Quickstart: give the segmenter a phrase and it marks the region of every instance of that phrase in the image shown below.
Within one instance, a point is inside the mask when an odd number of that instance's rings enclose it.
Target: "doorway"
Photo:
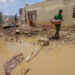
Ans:
[[[28,17],[30,25],[31,26],[36,26],[37,15],[37,11],[35,10],[31,10],[33,11],[28,11]]]

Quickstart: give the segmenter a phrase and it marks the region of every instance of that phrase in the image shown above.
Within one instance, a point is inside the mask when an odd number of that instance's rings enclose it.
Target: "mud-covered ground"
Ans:
[[[5,62],[9,60],[13,56],[17,54],[22,53],[24,54],[24,57],[28,56],[34,49],[36,47],[38,39],[42,37],[46,37],[51,39],[49,39],[50,45],[43,48],[40,52],[34,59],[29,62],[30,66],[30,71],[26,74],[29,75],[75,75],[75,70],[74,72],[75,66],[75,31],[74,26],[73,26],[69,28],[65,28],[61,29],[60,34],[60,38],[59,40],[53,39],[51,38],[54,36],[55,32],[56,31],[52,29],[48,30],[44,29],[46,30],[44,30],[40,28],[31,28],[27,27],[28,31],[26,29],[24,30],[23,31],[24,27],[22,28],[14,28],[7,30],[9,29],[1,29],[0,32],[0,75],[5,75],[4,66],[3,66]],[[16,29],[19,29],[21,33],[17,35],[16,34]],[[27,32],[24,31],[26,30]]]

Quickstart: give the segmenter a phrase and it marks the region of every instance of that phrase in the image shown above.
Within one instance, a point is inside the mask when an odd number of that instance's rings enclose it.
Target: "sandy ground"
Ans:
[[[50,45],[46,47],[44,47],[41,51],[34,59],[29,62],[30,66],[30,71],[26,74],[29,75],[75,75],[75,47],[74,43],[75,45],[74,41],[70,43],[66,44],[66,43],[63,42],[65,41],[53,41],[55,42],[50,41]],[[30,38],[26,38],[22,39],[18,42],[11,41],[11,42],[4,41],[4,39],[2,38],[0,38],[0,75],[5,75],[3,64],[13,56],[19,53],[23,53],[24,54],[24,58],[25,57],[31,53],[34,49],[36,45],[33,45],[35,42],[36,44],[37,38],[32,37]]]

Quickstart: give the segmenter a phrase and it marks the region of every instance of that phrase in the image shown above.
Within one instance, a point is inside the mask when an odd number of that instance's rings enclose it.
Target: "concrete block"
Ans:
[[[5,63],[4,66],[5,71],[6,75],[25,75],[25,73],[29,70],[29,66],[27,62],[25,60],[23,56],[23,54],[18,54],[20,55],[15,56],[10,60]]]
[[[48,38],[40,38],[38,41],[39,44],[43,42],[43,44],[44,46],[48,46],[49,45],[49,41]]]

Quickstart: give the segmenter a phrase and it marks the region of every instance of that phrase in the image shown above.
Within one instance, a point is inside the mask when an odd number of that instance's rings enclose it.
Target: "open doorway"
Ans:
[[[37,15],[37,11],[35,10],[31,10],[33,11],[28,11],[28,17],[30,25],[31,26],[36,26]]]

